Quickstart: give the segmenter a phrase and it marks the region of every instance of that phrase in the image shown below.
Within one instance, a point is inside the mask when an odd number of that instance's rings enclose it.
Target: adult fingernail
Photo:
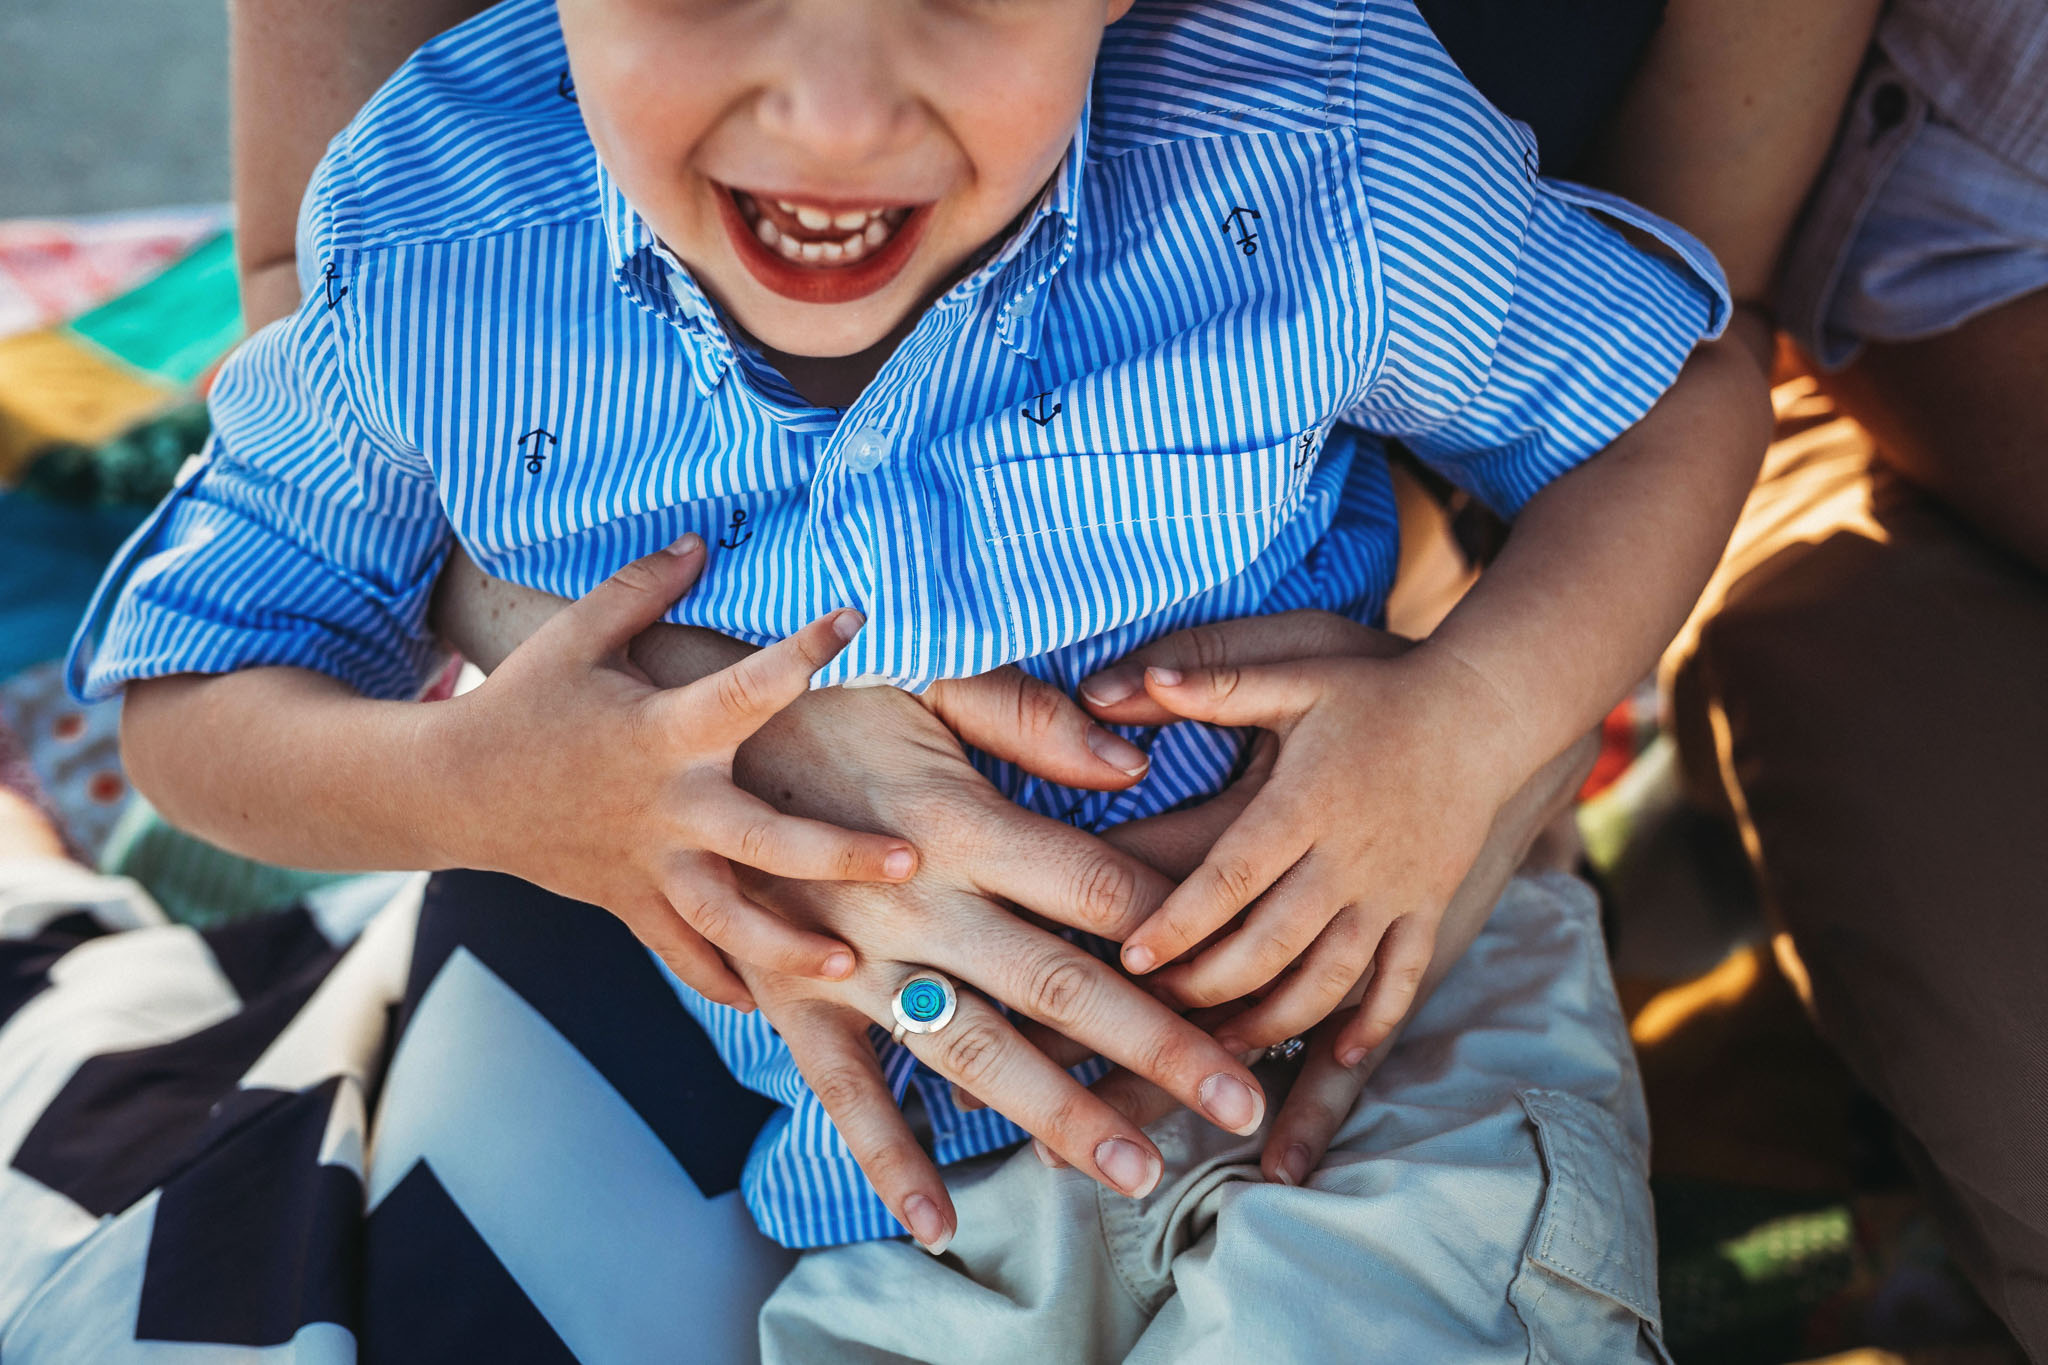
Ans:
[[[1165,687],[1172,687],[1180,685],[1184,678],[1178,670],[1160,667],[1148,667],[1146,673],[1148,680],[1157,685]]]
[[[1291,1186],[1298,1186],[1307,1178],[1309,1159],[1308,1149],[1303,1144],[1292,1144],[1287,1150],[1278,1164],[1277,1175],[1282,1182]]]
[[[824,975],[829,979],[842,979],[850,975],[854,967],[854,960],[850,952],[838,951],[828,955],[823,964]]]
[[[1090,725],[1085,736],[1085,742],[1096,756],[1125,774],[1134,777],[1143,773],[1149,765],[1149,758],[1134,745],[1100,726]]]
[[[915,867],[916,857],[909,849],[897,849],[888,854],[883,861],[882,868],[885,876],[894,880],[901,880],[910,876]]]
[[[697,533],[689,532],[684,534],[666,548],[666,553],[678,558],[687,558],[701,551],[705,547],[702,539]]]
[[[904,1212],[907,1224],[918,1242],[933,1255],[941,1254],[950,1242],[952,1234],[946,1227],[943,1219],[935,1203],[923,1194],[914,1194],[905,1201]]]
[[[1141,1198],[1150,1193],[1158,1181],[1161,1172],[1157,1160],[1133,1143],[1121,1138],[1112,1138],[1098,1145],[1094,1153],[1098,1167],[1118,1188],[1131,1197]]]
[[[1364,1061],[1367,1055],[1367,1048],[1354,1046],[1340,1054],[1338,1059],[1341,1065],[1348,1069],[1357,1067]]]
[[[1235,1077],[1226,1073],[1217,1073],[1204,1080],[1199,1088],[1198,1095],[1205,1113],[1220,1126],[1239,1135],[1248,1135],[1259,1126],[1263,1107],[1256,1092]]]
[[[832,619],[832,629],[837,638],[843,642],[850,642],[865,624],[865,618],[858,610],[844,609],[835,613]]]
[[[1099,706],[1110,706],[1124,701],[1140,690],[1140,683],[1133,673],[1120,669],[1105,672],[1083,682],[1079,688],[1083,698]]]
[[[1150,970],[1155,965],[1156,956],[1150,949],[1142,945],[1130,945],[1125,948],[1122,955],[1123,964],[1130,972],[1140,974]]]
[[[1067,1163],[1055,1153],[1040,1139],[1032,1138],[1032,1148],[1039,1161],[1049,1170],[1063,1169]]]

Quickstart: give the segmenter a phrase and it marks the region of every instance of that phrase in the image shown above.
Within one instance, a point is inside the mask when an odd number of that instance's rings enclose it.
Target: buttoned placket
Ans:
[[[934,586],[906,571],[904,549],[929,534],[929,472],[912,457],[920,426],[916,379],[932,370],[934,358],[986,309],[991,339],[1025,357],[1034,355],[1050,281],[1072,254],[1076,233],[1072,219],[1052,206],[1059,196],[1049,192],[1019,236],[932,306],[852,405],[843,410],[811,469],[810,532],[832,581],[833,595],[871,605],[871,621],[839,663],[856,670],[845,685],[910,685],[929,670],[931,642],[887,619],[873,619],[885,598],[876,590],[884,584],[910,590],[913,599],[899,604],[912,619],[929,619]],[[622,288],[669,323],[686,351],[692,379],[705,401],[755,403],[773,419],[800,415],[742,378],[737,393],[720,393],[740,359],[721,317],[684,266],[653,235],[619,196],[614,198],[614,242],[636,250],[618,268]],[[666,297],[648,297],[657,276]],[[635,268],[638,261],[648,261],[656,271]],[[1000,303],[989,296],[1000,287]]]

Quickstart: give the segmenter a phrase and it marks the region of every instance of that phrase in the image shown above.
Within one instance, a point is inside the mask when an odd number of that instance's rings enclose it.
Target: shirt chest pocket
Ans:
[[[1138,620],[1198,595],[1240,573],[1264,550],[1298,505],[1323,437],[1318,429],[1276,445],[1249,450],[1204,453],[1152,452],[1039,456],[974,467],[969,475],[992,568],[1005,597],[1005,654],[1012,658],[1028,657]]]

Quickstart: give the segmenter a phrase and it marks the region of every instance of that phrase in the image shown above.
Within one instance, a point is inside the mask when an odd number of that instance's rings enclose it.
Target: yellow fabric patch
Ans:
[[[93,444],[109,439],[159,410],[178,395],[174,389],[149,380],[97,354],[57,328],[0,339],[0,485],[12,482],[35,454],[57,442]]]

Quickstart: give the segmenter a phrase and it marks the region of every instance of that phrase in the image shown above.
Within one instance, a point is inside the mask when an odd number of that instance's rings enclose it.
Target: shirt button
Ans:
[[[883,462],[888,453],[888,443],[881,433],[871,428],[863,428],[849,435],[841,447],[842,457],[847,468],[853,473],[864,474],[871,472]]]

